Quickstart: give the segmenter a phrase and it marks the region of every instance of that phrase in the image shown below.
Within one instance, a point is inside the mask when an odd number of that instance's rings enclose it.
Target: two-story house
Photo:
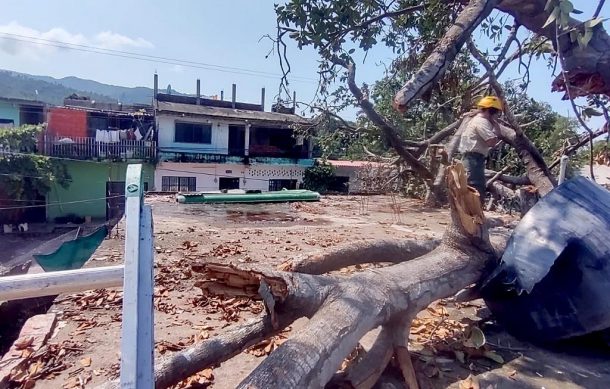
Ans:
[[[127,164],[136,162],[143,163],[145,190],[154,187],[154,164],[156,160],[156,144],[157,134],[151,106],[141,105],[126,105],[96,102],[85,98],[67,98],[62,107],[49,107],[47,111],[47,125],[39,146],[39,151],[48,156],[59,159],[65,164],[72,179],[71,185],[66,189],[56,184],[47,195],[47,221],[68,221],[72,218],[85,219],[83,218],[114,220],[118,219],[124,211],[124,186]]]
[[[156,87],[154,106],[158,131],[158,162],[155,173],[155,190],[160,191],[179,192],[212,191],[235,189],[270,191],[297,188],[301,183],[305,169],[313,164],[311,153],[310,140],[294,136],[294,127],[309,124],[309,120],[294,114],[294,108],[285,109],[281,113],[274,109],[270,112],[264,111],[264,89],[261,104],[239,103],[235,98],[235,86],[231,102],[201,97],[198,92],[197,97],[171,95],[158,92]]]

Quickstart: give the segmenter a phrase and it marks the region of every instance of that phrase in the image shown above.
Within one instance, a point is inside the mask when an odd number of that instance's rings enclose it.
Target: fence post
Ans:
[[[142,164],[131,164],[127,167],[125,194],[126,198],[125,211],[125,256],[123,312],[121,348],[121,367],[120,376],[121,388],[147,389],[154,388],[154,376],[153,372],[154,354],[153,287],[153,241],[152,212],[151,207],[143,204],[143,195]]]
[[[560,185],[565,181],[567,168],[569,160],[569,158],[565,155],[563,155],[560,160],[560,172],[558,182],[559,186]]]

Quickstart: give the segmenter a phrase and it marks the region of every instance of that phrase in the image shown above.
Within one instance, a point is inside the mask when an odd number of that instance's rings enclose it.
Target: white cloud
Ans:
[[[16,56],[21,56],[30,59],[40,59],[48,55],[61,50],[70,50],[55,42],[60,42],[79,45],[85,45],[98,47],[106,49],[113,49],[154,48],[152,43],[140,37],[132,38],[110,31],[103,31],[93,36],[89,37],[79,33],[75,34],[57,26],[46,31],[41,31],[21,25],[14,21],[4,25],[0,25],[0,50],[8,54]]]
[[[184,66],[177,64],[174,65],[170,67],[170,71],[174,72],[175,73],[183,73],[185,69]]]
[[[109,31],[105,31],[97,34],[94,39],[96,43],[96,46],[105,48],[110,49],[114,49],[130,47],[133,48],[152,48],[154,47],[152,43],[140,37],[133,39],[129,37],[116,33]]]

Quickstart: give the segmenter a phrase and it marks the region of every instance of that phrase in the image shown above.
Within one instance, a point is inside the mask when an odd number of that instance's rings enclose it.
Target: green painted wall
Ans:
[[[51,222],[57,217],[73,214],[81,217],[90,216],[94,219],[105,219],[106,215],[106,181],[125,181],[127,163],[122,163],[78,161],[64,161],[72,178],[71,184],[66,190],[57,184],[47,195],[47,220]],[[154,165],[148,164],[143,164],[143,181],[148,184],[148,188],[154,188]],[[57,204],[92,199],[100,199],[98,200],[66,204]]]
[[[0,119],[12,119],[14,122],[14,126],[16,127],[20,125],[20,116],[19,105],[7,102],[0,102]]]

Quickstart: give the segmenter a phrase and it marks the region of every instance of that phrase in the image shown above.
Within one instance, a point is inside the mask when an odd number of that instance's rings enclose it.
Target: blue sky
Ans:
[[[201,78],[203,94],[212,95],[225,91],[225,96],[230,96],[231,83],[236,83],[238,99],[242,101],[258,102],[260,98],[260,87],[267,87],[267,108],[277,92],[279,67],[276,55],[265,58],[271,46],[271,41],[260,37],[274,32],[275,20],[273,1],[263,0],[203,0],[161,1],[127,0],[110,2],[57,0],[51,1],[17,0],[3,0],[0,16],[0,31],[20,35],[172,58],[228,67],[247,69],[276,75],[247,75],[231,69],[220,71],[129,59],[70,50],[0,38],[0,68],[22,72],[57,77],[76,76],[122,86],[152,86],[153,72],[158,71],[161,88],[171,84],[174,89],[194,94],[196,78]],[[307,101],[312,98],[316,88],[317,56],[313,50],[290,47],[289,52],[294,75],[300,77],[291,84],[300,100]],[[567,116],[571,105],[560,100],[561,95],[550,92],[551,74],[544,63],[534,64],[530,95],[539,100],[549,102],[559,112]],[[358,81],[371,83],[383,74],[382,62],[389,63],[392,55],[386,50],[377,47],[369,54],[365,63],[359,65]],[[597,2],[590,0],[576,6],[590,16]],[[511,78],[519,76],[513,67],[505,76]],[[601,16],[610,16],[610,6],[607,6]],[[347,113],[347,117],[355,115],[356,110]]]

